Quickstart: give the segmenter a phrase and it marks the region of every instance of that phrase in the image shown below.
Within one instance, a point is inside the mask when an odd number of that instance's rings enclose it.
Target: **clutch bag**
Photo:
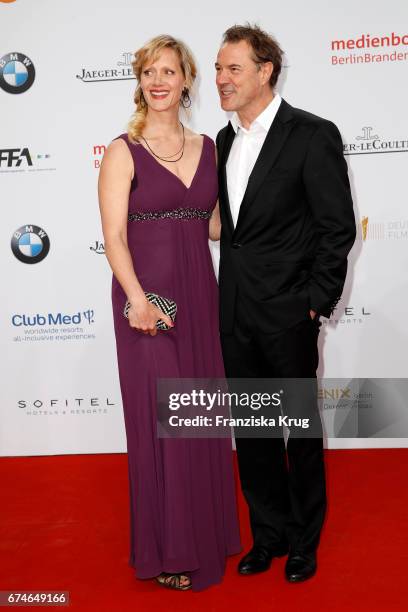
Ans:
[[[158,307],[162,312],[170,317],[174,323],[177,311],[177,306],[175,301],[171,299],[160,296],[154,293],[148,292],[144,292],[146,297],[148,301]],[[159,319],[156,323],[156,328],[160,330],[166,330],[171,329],[163,320]],[[128,313],[131,306],[130,302],[128,300],[125,305],[123,313],[126,318],[128,318]]]

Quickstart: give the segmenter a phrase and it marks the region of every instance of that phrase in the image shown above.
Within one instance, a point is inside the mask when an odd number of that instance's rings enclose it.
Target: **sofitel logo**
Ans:
[[[341,307],[335,307],[333,315],[330,319],[322,319],[323,325],[343,325],[362,324],[368,320],[369,320],[372,315],[371,309],[365,305],[362,306],[349,305]]]
[[[121,56],[122,59],[116,63],[117,68],[90,69],[86,68],[81,68],[81,73],[76,75],[76,78],[85,83],[110,81],[127,80],[135,79],[131,65],[133,54],[125,51]]]
[[[112,406],[117,405],[108,398],[103,398],[93,397],[87,398],[77,397],[75,398],[54,398],[47,400],[41,399],[37,399],[29,401],[25,400],[18,400],[17,404],[19,408],[28,408],[32,407],[37,408],[51,408],[64,406],[65,408],[72,407],[95,407],[104,405]]]
[[[355,142],[343,144],[344,155],[380,154],[387,153],[404,153],[408,152],[408,139],[394,139],[382,139],[371,126],[364,126],[360,134],[355,137]]]
[[[83,397],[61,398],[52,397],[47,399],[43,398],[38,398],[29,400],[25,399],[17,400],[17,407],[21,410],[25,411],[26,416],[60,416],[75,415],[75,416],[108,414],[109,410],[112,410],[117,404],[108,397]]]

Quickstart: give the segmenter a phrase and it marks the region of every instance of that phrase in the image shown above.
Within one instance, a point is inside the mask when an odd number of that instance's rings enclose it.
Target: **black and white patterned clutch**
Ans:
[[[146,297],[148,301],[156,306],[165,314],[169,316],[174,323],[177,311],[177,307],[176,303],[172,300],[158,295],[154,293],[144,292]],[[160,330],[166,330],[171,329],[163,320],[159,319],[156,324],[156,328]],[[128,313],[131,306],[130,302],[127,301],[123,312],[124,316],[128,319]]]

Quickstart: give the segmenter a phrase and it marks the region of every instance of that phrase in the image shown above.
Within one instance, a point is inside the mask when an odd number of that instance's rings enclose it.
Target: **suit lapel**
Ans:
[[[220,188],[224,197],[220,199],[225,205],[225,210],[230,226],[231,234],[233,233],[234,229],[233,221],[231,213],[227,184],[226,165],[233,141],[235,137],[235,133],[230,122],[229,121],[220,154],[219,167],[219,178]]]
[[[246,213],[271,168],[273,167],[284,144],[294,124],[294,119],[291,106],[282,99],[281,103],[275,118],[268,132],[265,140],[256,162],[250,175],[245,193],[241,204],[238,218],[235,230],[237,232],[242,223]]]

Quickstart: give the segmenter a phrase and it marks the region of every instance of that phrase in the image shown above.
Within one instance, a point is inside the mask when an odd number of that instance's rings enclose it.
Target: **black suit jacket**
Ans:
[[[217,143],[219,166],[219,196],[222,227],[219,281],[220,291],[220,323],[222,332],[231,333],[233,328],[235,303],[238,295],[245,305],[256,326],[266,333],[288,327],[309,316],[309,309],[329,318],[341,296],[347,269],[347,256],[355,240],[355,223],[351,193],[340,133],[332,122],[292,107],[283,99],[249,179],[235,229],[232,220],[227,189],[226,164],[235,133],[230,123],[217,134]]]

